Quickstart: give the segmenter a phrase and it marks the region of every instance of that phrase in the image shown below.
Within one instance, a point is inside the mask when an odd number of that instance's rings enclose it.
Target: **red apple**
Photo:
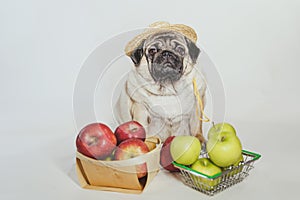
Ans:
[[[147,146],[142,140],[134,138],[132,138],[124,141],[119,144],[118,147],[115,152],[115,160],[123,160],[133,158],[138,156],[149,152],[149,150]],[[136,168],[138,178],[142,178],[142,177],[146,176],[147,172],[147,167],[146,163],[142,163],[144,164],[137,165]]]
[[[135,138],[145,141],[146,133],[144,128],[139,122],[135,121],[131,121],[124,123],[117,127],[117,128],[115,131],[115,135],[117,139],[118,144],[119,144],[123,141],[127,140],[128,139]]]
[[[176,172],[180,170],[179,169],[173,166],[172,161],[173,163],[173,160],[170,151],[170,147],[171,141],[176,137],[174,136],[169,136],[165,141],[163,144],[162,148],[160,152],[160,165],[165,169],[172,172]]]
[[[104,124],[100,123],[93,123],[84,127],[79,133],[77,137],[76,142],[77,151],[91,158],[98,159],[103,159],[110,155],[112,153],[116,146],[117,142],[116,138],[114,134],[109,127]]]

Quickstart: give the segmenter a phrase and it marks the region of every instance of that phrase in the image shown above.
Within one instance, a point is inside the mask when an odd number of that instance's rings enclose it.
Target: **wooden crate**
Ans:
[[[147,138],[145,142],[151,151],[149,153],[133,158],[126,160],[110,161],[96,160],[88,157],[78,152],[76,154],[76,170],[79,182],[82,187],[88,189],[103,190],[119,192],[130,193],[141,193],[144,189],[149,184],[159,171],[160,166],[159,163],[160,156],[161,142],[159,138],[155,137]],[[147,175],[139,180],[136,172],[136,165],[140,164],[145,163],[147,164]]]

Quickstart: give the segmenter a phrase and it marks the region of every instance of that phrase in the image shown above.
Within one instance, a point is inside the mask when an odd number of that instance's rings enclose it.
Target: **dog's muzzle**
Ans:
[[[179,80],[182,75],[183,69],[183,59],[174,53],[170,51],[164,50],[156,55],[153,60],[151,68],[151,74],[153,78],[156,82],[164,83],[169,82],[174,82],[178,80]]]

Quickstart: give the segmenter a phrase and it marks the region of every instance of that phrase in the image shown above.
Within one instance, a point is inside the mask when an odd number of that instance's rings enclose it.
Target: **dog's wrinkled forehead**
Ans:
[[[159,33],[151,35],[150,37],[145,40],[144,47],[146,48],[151,46],[155,46],[158,48],[174,48],[178,45],[180,44],[185,46],[186,45],[186,41],[183,35],[180,34],[176,32],[162,32],[164,33]]]

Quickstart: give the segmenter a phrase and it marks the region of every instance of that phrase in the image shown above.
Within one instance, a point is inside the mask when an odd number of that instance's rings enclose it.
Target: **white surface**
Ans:
[[[165,20],[174,23],[184,23],[194,27],[199,36],[199,42],[215,63],[223,79],[226,92],[226,119],[235,125],[246,148],[259,152],[264,156],[256,164],[250,176],[243,182],[217,195],[212,199],[261,199],[265,198],[278,199],[296,199],[300,176],[298,172],[299,161],[298,148],[299,135],[297,122],[300,116],[299,95],[299,69],[300,41],[299,12],[300,4],[298,0],[256,1],[162,1],[117,1],[102,2],[98,1],[11,1],[0,1],[0,93],[0,132],[1,136],[0,147],[1,170],[0,199],[145,199],[163,198],[194,199],[204,199],[208,197],[185,186],[162,170],[142,195],[129,195],[114,193],[84,190],[79,187],[74,176],[74,140],[77,128],[73,120],[72,99],[73,88],[81,65],[92,50],[99,44],[112,36],[121,32],[143,27],[157,20]]]

